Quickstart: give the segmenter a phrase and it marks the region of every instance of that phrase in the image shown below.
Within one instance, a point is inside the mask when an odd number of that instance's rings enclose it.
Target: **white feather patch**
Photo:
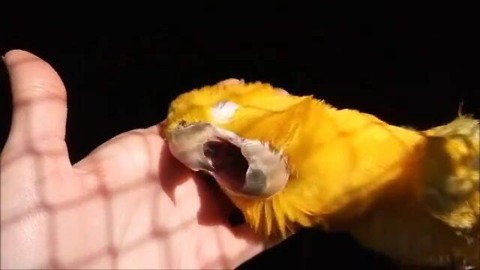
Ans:
[[[212,117],[215,123],[225,123],[229,122],[234,115],[236,111],[239,107],[239,105],[233,102],[229,101],[223,101],[219,102],[213,107],[211,111]]]

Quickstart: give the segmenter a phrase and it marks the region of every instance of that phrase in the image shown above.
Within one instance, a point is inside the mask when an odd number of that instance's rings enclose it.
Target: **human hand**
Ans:
[[[1,186],[1,268],[42,268],[165,269],[234,268],[263,250],[264,246],[245,225],[231,227],[226,220],[231,206],[221,194],[208,187],[206,183],[197,178],[170,155],[159,135],[158,126],[126,132],[104,143],[78,163],[72,165],[69,159],[65,136],[67,109],[65,88],[57,73],[46,62],[27,52],[17,50],[8,52],[4,58],[10,77],[13,100],[13,118],[9,137],[2,151],[0,160]]]

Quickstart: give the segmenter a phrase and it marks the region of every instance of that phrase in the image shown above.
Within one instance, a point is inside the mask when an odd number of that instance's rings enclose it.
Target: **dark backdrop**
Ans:
[[[294,1],[290,4],[259,3],[249,6],[245,2],[223,4],[207,1],[200,3],[187,2],[125,5],[118,3],[89,5],[85,2],[57,2],[15,7],[3,3],[0,53],[13,48],[26,49],[47,60],[59,72],[67,87],[69,109],[67,138],[72,161],[77,161],[101,143],[121,132],[154,124],[164,118],[169,101],[183,91],[231,77],[270,82],[295,94],[312,94],[337,106],[354,108],[374,114],[392,123],[423,128],[444,123],[456,117],[460,102],[464,102],[463,111],[477,114],[480,102],[476,37],[478,33],[473,6],[409,3],[404,1],[357,3],[348,5],[339,1],[324,1],[313,4],[306,1]],[[360,248],[346,235],[328,235],[307,231],[245,264],[241,269],[251,269],[279,263],[285,267],[335,269],[387,268],[391,265],[381,257]],[[9,128],[11,107],[6,72],[2,66],[0,96],[0,139],[3,146]]]

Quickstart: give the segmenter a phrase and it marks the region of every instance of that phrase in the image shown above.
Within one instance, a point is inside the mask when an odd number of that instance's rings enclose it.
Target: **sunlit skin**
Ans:
[[[264,244],[247,226],[230,226],[227,219],[230,208],[220,195],[170,156],[160,135],[158,125],[134,130],[118,135],[100,146],[76,164],[71,164],[65,139],[67,113],[66,90],[59,76],[47,62],[25,51],[15,50],[6,54],[4,59],[10,78],[13,101],[13,116],[10,134],[1,154],[0,164],[1,180],[1,269],[50,269],[55,268],[78,269],[82,268],[103,269],[218,269],[233,268],[265,249]]]
[[[209,159],[196,152],[199,144],[220,138],[228,131],[237,136],[228,135],[240,151],[243,139],[255,142],[267,143],[272,151],[280,153],[285,157],[289,175],[287,185],[278,185],[265,196],[262,187],[286,179],[281,177],[267,177],[265,173],[253,181],[256,194],[245,192],[246,176],[239,188],[231,190],[231,179],[217,178],[224,191],[244,214],[247,222],[258,234],[270,239],[283,239],[301,227],[315,227],[327,230],[345,230],[351,232],[362,244],[389,255],[394,259],[406,264],[425,265],[444,265],[456,261],[478,264],[479,178],[479,121],[462,114],[448,124],[424,131],[392,125],[370,114],[350,109],[338,109],[311,96],[293,96],[267,83],[229,80],[228,84],[208,85],[182,94],[172,102],[165,125],[165,137],[170,138],[172,151],[185,165],[205,168],[213,174],[225,168],[208,169]],[[191,137],[197,140],[183,142],[182,138]],[[262,160],[261,154],[251,160]],[[192,159],[193,154],[199,159]]]

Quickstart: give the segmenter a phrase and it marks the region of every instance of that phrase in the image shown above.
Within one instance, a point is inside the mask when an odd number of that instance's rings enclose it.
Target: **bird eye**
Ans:
[[[187,124],[185,120],[181,120],[178,125],[182,127],[185,127]]]

